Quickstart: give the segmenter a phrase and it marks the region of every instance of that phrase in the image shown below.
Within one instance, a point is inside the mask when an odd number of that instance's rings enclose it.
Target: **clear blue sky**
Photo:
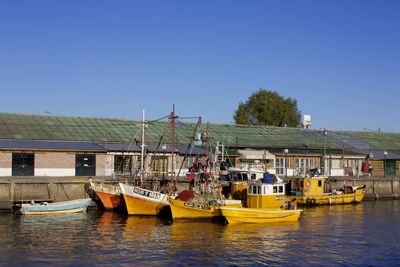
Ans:
[[[2,0],[0,4],[0,72],[1,112],[9,112],[42,114],[46,111],[56,115],[66,115],[140,119],[142,108],[153,119],[169,114],[174,102],[179,115],[188,116],[201,115],[204,121],[215,123],[231,123],[238,104],[260,88],[271,89],[286,97],[296,98],[302,114],[312,114],[313,128],[353,130],[367,129],[400,132],[400,1],[336,0],[328,1],[312,0],[272,1],[265,0],[195,1],[152,0],[132,1],[70,0],[66,1],[24,1]]]

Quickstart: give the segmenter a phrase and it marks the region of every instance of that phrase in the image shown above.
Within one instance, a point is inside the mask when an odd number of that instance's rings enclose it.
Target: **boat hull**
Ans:
[[[333,194],[316,196],[310,196],[296,197],[297,200],[299,205],[334,205],[343,204],[360,203],[363,199],[365,195],[365,190],[363,189],[356,189],[355,193],[333,195],[335,194]]]
[[[83,199],[75,200],[60,202],[53,203],[31,204],[21,204],[16,212],[18,212],[24,215],[36,215],[59,214],[66,214],[71,213],[86,212],[87,208],[93,203],[91,199],[87,198],[88,199]]]
[[[102,205],[103,205],[104,209],[109,210],[117,209],[121,208],[122,203],[121,202],[122,199],[121,192],[119,185],[107,185],[99,184],[91,182],[90,184],[92,189],[100,200]]]
[[[211,220],[214,216],[220,216],[219,209],[214,206],[208,204],[210,203],[205,203],[185,201],[169,198],[169,201],[173,220]]]
[[[273,210],[245,208],[220,207],[221,215],[224,216],[229,224],[242,223],[266,223],[287,222],[291,222],[298,221],[300,217],[302,210],[283,210],[277,209]]]
[[[125,203],[128,215],[148,215],[157,216],[161,212],[164,207],[169,205],[168,200],[168,195],[154,191],[143,189],[139,187],[133,186],[128,185],[120,183],[121,190]]]
[[[96,194],[100,200],[104,208],[104,209],[108,210],[119,209],[121,206],[121,202],[122,196],[108,193],[98,192],[96,190]]]

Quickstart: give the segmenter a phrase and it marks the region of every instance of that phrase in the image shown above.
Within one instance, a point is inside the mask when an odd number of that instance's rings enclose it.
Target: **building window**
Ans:
[[[76,157],[76,176],[95,176],[96,174],[96,156],[92,154],[77,154]]]
[[[306,175],[308,170],[315,168],[314,158],[300,158],[298,160],[297,158],[297,163],[298,175]]]
[[[340,166],[340,159],[332,159],[331,162],[331,168],[334,169],[338,169],[342,168]]]
[[[114,158],[114,170],[115,174],[120,175],[130,175],[132,170],[132,156],[128,155],[129,156],[123,155],[115,155]]]
[[[153,175],[157,175],[159,177],[164,177],[162,178],[168,177],[168,171],[167,173],[168,167],[168,156],[155,156],[152,160],[152,167],[151,172],[152,170]]]
[[[32,153],[13,153],[12,156],[12,176],[34,176],[34,154]]]
[[[290,162],[288,158],[276,158],[275,162],[276,174],[286,175],[286,171],[289,167],[289,164]]]

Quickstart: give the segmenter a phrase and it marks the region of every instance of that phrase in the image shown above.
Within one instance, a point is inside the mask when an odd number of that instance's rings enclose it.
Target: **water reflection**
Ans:
[[[89,216],[85,213],[77,213],[77,214],[50,216],[12,216],[9,222],[9,235],[8,242],[0,245],[2,248],[0,253],[6,257],[0,260],[7,262],[10,261],[22,264],[26,262],[40,262],[43,264],[58,263],[62,263],[64,257],[59,257],[59,255],[63,255],[71,257],[77,257],[85,253],[86,248],[85,244],[89,242],[87,235],[87,231],[86,222]],[[68,236],[64,237],[62,232],[68,229]],[[52,255],[45,258],[42,255]]]
[[[266,225],[252,224],[239,224],[227,225],[202,222],[178,222],[172,223],[152,217],[143,217],[127,216],[119,213],[95,211],[81,214],[50,216],[23,216],[15,217],[8,214],[0,214],[0,265],[37,265],[41,266],[66,265],[196,265],[287,265],[292,266],[319,265],[395,265],[400,260],[400,230],[398,226],[400,219],[400,201],[389,201],[385,202],[366,202],[360,205],[321,207],[306,209],[299,223],[271,224]]]

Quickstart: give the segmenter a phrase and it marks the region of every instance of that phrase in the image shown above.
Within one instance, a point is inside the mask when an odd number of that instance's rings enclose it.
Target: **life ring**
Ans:
[[[305,188],[310,188],[311,184],[311,181],[310,180],[306,180],[305,185],[304,183]]]

